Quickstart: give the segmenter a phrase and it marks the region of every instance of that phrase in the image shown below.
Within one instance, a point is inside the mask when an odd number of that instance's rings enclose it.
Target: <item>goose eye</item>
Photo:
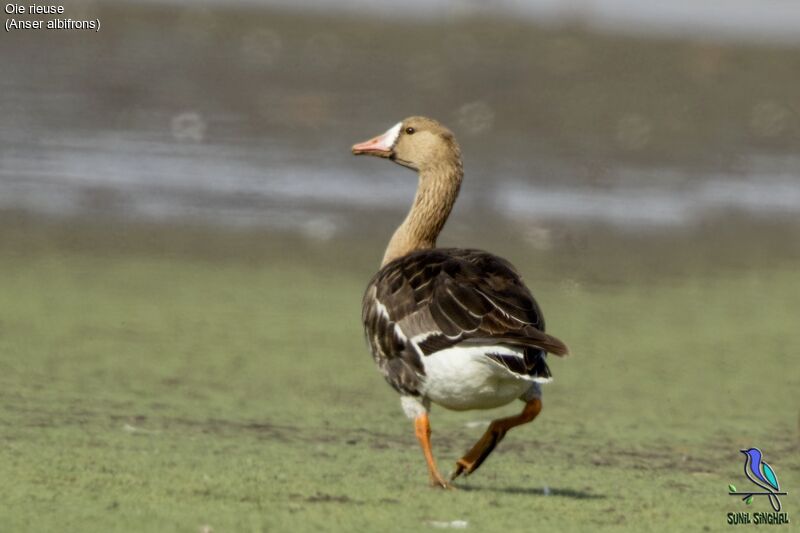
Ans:
[[[415,133],[415,129],[412,127],[407,127],[405,130],[406,133],[410,135],[414,133]]]

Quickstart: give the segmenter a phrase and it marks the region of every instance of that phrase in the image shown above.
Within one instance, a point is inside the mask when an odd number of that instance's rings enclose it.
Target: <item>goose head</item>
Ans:
[[[403,166],[419,171],[445,164],[460,166],[460,151],[452,132],[435,120],[420,116],[414,116],[405,119],[391,127],[384,133],[364,142],[353,145],[352,149],[353,155],[371,155],[389,159]]]

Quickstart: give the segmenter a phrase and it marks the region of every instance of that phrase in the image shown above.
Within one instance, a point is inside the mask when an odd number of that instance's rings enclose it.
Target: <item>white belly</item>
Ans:
[[[487,351],[522,355],[510,347],[488,348],[484,346],[457,346],[443,350],[422,358],[426,374],[423,389],[424,396],[444,407],[454,410],[487,409],[502,406],[523,395],[537,384],[530,378],[523,377],[513,373],[501,365],[494,362],[485,355]]]

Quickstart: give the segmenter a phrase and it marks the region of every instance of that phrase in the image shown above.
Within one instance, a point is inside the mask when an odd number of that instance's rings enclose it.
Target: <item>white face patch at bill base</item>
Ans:
[[[392,149],[398,138],[402,127],[402,122],[398,122],[397,124],[392,127],[383,134],[377,139],[380,148],[388,151]]]
[[[352,149],[354,154],[371,154],[387,156],[391,153],[392,149],[397,141],[401,131],[402,123],[398,123],[384,133],[367,141],[353,145]]]

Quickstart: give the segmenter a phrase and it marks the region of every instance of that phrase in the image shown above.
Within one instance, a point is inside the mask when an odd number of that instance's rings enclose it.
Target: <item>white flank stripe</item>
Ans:
[[[386,319],[389,319],[389,314],[387,309],[379,300],[375,299],[376,308],[380,316]]]
[[[417,344],[424,341],[431,336],[441,334],[441,331],[431,331],[418,334],[411,338],[411,343]]]
[[[387,308],[382,304],[379,300],[375,299],[376,308],[380,316],[386,320],[391,321]],[[398,323],[394,323],[394,332],[403,342],[407,342],[408,340],[407,336],[404,333]],[[419,352],[419,349],[414,345],[415,349]]]

